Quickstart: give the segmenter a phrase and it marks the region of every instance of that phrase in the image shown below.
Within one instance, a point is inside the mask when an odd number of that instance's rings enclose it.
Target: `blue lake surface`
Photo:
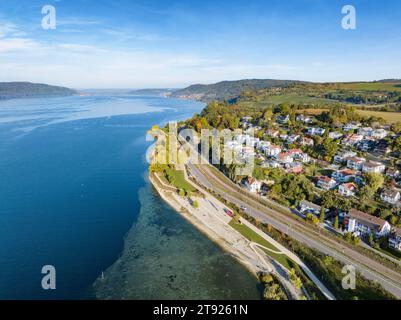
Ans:
[[[141,97],[118,95],[98,95],[55,98],[25,99],[0,101],[0,299],[79,299],[83,298],[122,299],[198,297],[203,298],[241,298],[258,299],[259,291],[256,280],[230,257],[219,249],[159,199],[146,179],[147,164],[144,156],[151,142],[146,142],[146,131],[154,124],[164,124],[168,121],[187,119],[204,107],[202,103],[154,97]],[[41,270],[44,265],[54,265],[57,271],[57,290],[47,292],[41,288]],[[93,284],[102,272],[106,272],[106,278],[116,281]],[[180,251],[180,257],[166,263],[170,251]],[[116,269],[116,263],[126,266],[123,271]],[[234,284],[230,285],[222,279],[232,279]],[[160,281],[166,271],[170,275]],[[197,268],[198,278],[192,275]],[[202,288],[201,281],[210,289]],[[167,285],[171,289],[159,290]],[[144,274],[139,271],[143,269],[149,270]],[[196,262],[196,266],[185,264]]]

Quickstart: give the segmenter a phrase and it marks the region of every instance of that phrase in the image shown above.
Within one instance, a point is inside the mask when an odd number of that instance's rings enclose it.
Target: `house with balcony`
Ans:
[[[389,236],[389,247],[396,250],[401,251],[401,229],[397,228],[393,228]]]
[[[401,196],[399,191],[395,189],[386,189],[381,193],[380,197],[383,202],[393,205],[397,204],[400,200],[400,198]]]
[[[355,177],[356,173],[357,172],[351,169],[344,169],[335,172],[332,174],[332,178],[336,180],[339,183],[345,183],[349,182]]]
[[[347,135],[342,141],[342,145],[349,146],[353,146],[357,144],[358,142],[362,141],[364,137],[362,135],[354,134],[349,134],[351,135]]]
[[[329,177],[325,176],[320,176],[317,181],[317,187],[318,187],[324,190],[330,190],[334,189],[337,185],[337,182],[333,179]]]
[[[363,163],[362,170],[363,172],[368,173],[384,173],[385,169],[385,165],[381,163],[377,162],[370,161]]]
[[[347,150],[345,150],[337,153],[334,157],[334,162],[337,163],[345,163],[347,158],[355,157],[357,155],[356,152],[351,151]]]
[[[391,231],[391,225],[386,221],[380,218],[371,215],[361,211],[355,209],[351,209],[345,217],[344,221],[348,232],[352,233],[357,236],[368,236],[372,233],[376,238],[388,236]]]
[[[347,167],[353,170],[357,171],[361,171],[363,167],[363,166],[366,161],[364,158],[356,157],[351,157],[346,159],[347,161]]]
[[[353,183],[344,183],[339,186],[339,192],[342,196],[349,197],[355,196],[357,190],[357,186]]]

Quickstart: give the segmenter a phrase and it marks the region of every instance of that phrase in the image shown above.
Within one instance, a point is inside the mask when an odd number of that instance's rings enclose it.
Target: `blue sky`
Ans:
[[[250,78],[296,79],[314,81],[344,81],[373,80],[385,78],[401,78],[401,2],[396,0],[339,1],[335,0],[214,0],[184,0],[178,1],[160,0],[45,0],[0,0],[0,81],[29,81],[50,83],[77,88],[115,88],[180,87],[195,83],[211,83],[223,80]],[[57,15],[57,29],[44,31],[41,26],[41,9],[44,4],[54,5]],[[344,30],[341,26],[341,8],[346,4],[354,5],[357,15],[357,30]]]

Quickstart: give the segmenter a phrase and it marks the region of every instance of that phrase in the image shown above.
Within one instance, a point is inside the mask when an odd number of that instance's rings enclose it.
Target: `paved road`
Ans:
[[[278,230],[309,246],[335,258],[343,263],[352,265],[367,278],[376,281],[401,300],[401,274],[358,252],[348,247],[343,246],[334,240],[322,234],[317,233],[315,229],[309,229],[295,219],[284,214],[263,206],[253,199],[251,195],[247,195],[247,191],[241,189],[230,181],[221,177],[220,175],[216,175],[208,165],[197,165],[189,164],[188,167],[192,176],[201,184],[239,207],[244,206],[248,208],[248,214],[264,223],[268,223]]]

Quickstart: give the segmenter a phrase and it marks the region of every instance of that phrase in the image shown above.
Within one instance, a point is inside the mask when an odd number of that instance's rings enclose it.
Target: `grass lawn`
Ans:
[[[280,252],[280,250],[273,245],[248,227],[242,224],[237,224],[233,220],[228,224],[240,233],[246,238],[250,241],[257,243],[276,252]],[[277,254],[272,252],[268,250],[263,249],[264,252],[273,259],[280,263],[282,265],[289,270],[296,264],[284,254]]]
[[[186,191],[195,192],[196,190],[192,185],[185,180],[184,172],[176,170],[169,168],[170,169],[166,169],[166,173],[167,179],[171,185],[172,185],[178,189],[182,189]]]

